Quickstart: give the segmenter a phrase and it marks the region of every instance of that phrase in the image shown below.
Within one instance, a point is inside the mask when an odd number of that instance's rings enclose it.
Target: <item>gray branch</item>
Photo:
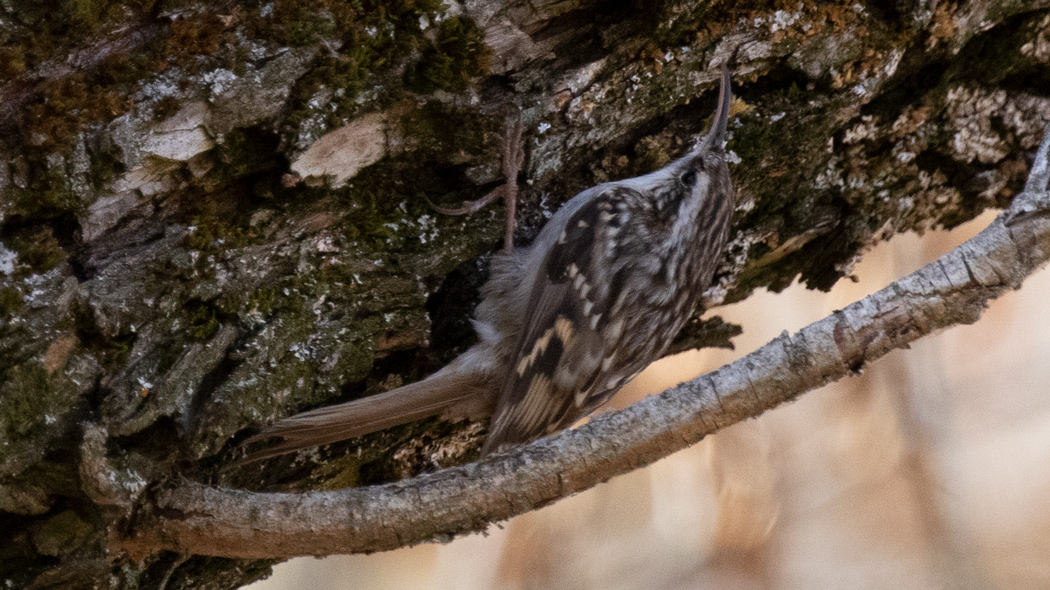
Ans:
[[[128,533],[111,538],[111,548],[139,558],[162,550],[239,558],[266,558],[380,551],[484,529],[491,523],[533,510],[650,463],[697,442],[708,434],[777,406],[805,392],[859,371],[865,365],[936,330],[976,321],[989,301],[1018,286],[1050,257],[1050,220],[1038,211],[1046,191],[1050,138],[1047,134],[1038,153],[1028,185],[1009,210],[976,236],[936,261],[790,336],[786,333],[742,359],[617,412],[597,417],[584,426],[483,461],[387,485],[298,494],[253,493],[190,483],[159,491],[152,506],[145,508]]]

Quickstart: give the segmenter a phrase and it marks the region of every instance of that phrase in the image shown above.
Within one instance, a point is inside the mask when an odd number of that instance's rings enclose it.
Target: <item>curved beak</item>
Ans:
[[[722,151],[725,139],[729,116],[731,100],[730,74],[728,69],[724,63],[721,67],[721,79],[719,100],[716,108],[715,115],[711,128],[698,148],[697,152],[712,150]]]

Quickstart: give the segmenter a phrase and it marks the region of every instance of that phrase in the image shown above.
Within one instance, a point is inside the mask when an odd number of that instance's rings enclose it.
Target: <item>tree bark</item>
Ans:
[[[760,3],[461,2],[320,2],[124,3],[114,0],[87,9],[74,2],[46,12],[32,4],[1,6],[0,138],[0,510],[6,514],[0,577],[17,587],[167,587],[233,588],[265,574],[268,563],[159,554],[137,561],[111,561],[110,540],[139,539],[145,549],[196,550],[197,545],[143,535],[163,510],[214,492],[211,483],[272,493],[386,484],[331,493],[364,496],[418,485],[385,483],[475,458],[484,425],[422,422],[288,459],[265,470],[219,473],[239,455],[238,443],[270,420],[301,410],[386,389],[433,371],[471,343],[469,322],[488,254],[499,247],[503,223],[498,208],[460,219],[437,216],[425,201],[454,206],[499,185],[500,138],[508,109],[521,110],[527,151],[516,241],[525,245],[557,205],[596,182],[644,173],[679,155],[704,126],[717,89],[717,66],[734,56],[735,117],[728,146],[739,197],[732,241],[707,304],[739,300],[758,287],[783,288],[798,277],[814,288],[829,288],[869,245],[896,233],[959,224],[989,206],[1004,206],[1023,185],[1030,153],[1050,117],[1044,74],[1050,55],[1049,2],[793,4],[786,10]],[[483,496],[452,525],[385,532],[391,537],[350,547],[370,551],[467,529],[554,499],[546,493],[535,496]],[[1017,283],[1016,267],[963,255],[982,298]],[[576,489],[658,456],[647,451],[613,467],[593,457],[552,489]],[[685,444],[723,422],[722,414],[700,395],[692,416],[704,419],[657,446]],[[727,344],[732,327],[697,320],[676,345]],[[506,472],[509,458],[432,476],[448,494],[469,474]],[[880,345],[878,332],[864,332],[853,362],[860,367]],[[559,455],[549,441],[515,456],[537,461]],[[206,554],[275,558],[297,550],[248,555],[248,547]],[[583,454],[585,429],[556,439]],[[902,321],[922,324],[921,308],[908,307]],[[1038,256],[1021,247],[1018,259],[1034,265]],[[513,507],[490,511],[485,500]]]

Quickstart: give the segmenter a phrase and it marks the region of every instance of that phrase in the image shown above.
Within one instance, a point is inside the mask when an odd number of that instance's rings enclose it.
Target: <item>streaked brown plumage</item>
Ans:
[[[501,252],[495,258],[473,322],[480,341],[443,369],[424,380],[379,395],[307,412],[280,421],[248,441],[283,439],[245,458],[248,462],[357,436],[433,415],[493,417],[483,454],[528,442],[569,425],[598,408],[647,365],[660,356],[693,313],[721,258],[735,201],[723,148],[731,96],[728,70],[723,66],[720,97],[711,130],[699,145],[682,158],[646,176],[598,185],[577,195],[560,208],[529,247]]]

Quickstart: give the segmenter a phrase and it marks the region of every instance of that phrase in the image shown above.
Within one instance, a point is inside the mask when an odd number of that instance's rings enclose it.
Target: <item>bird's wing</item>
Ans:
[[[616,236],[620,229],[619,205],[629,188],[610,185],[573,213],[544,257],[525,312],[524,328],[518,351],[500,396],[483,453],[530,441],[572,423],[593,406],[592,396],[610,389],[596,381],[606,372],[611,361],[609,354],[617,334],[610,337],[607,321],[624,276],[624,269],[617,267]]]

